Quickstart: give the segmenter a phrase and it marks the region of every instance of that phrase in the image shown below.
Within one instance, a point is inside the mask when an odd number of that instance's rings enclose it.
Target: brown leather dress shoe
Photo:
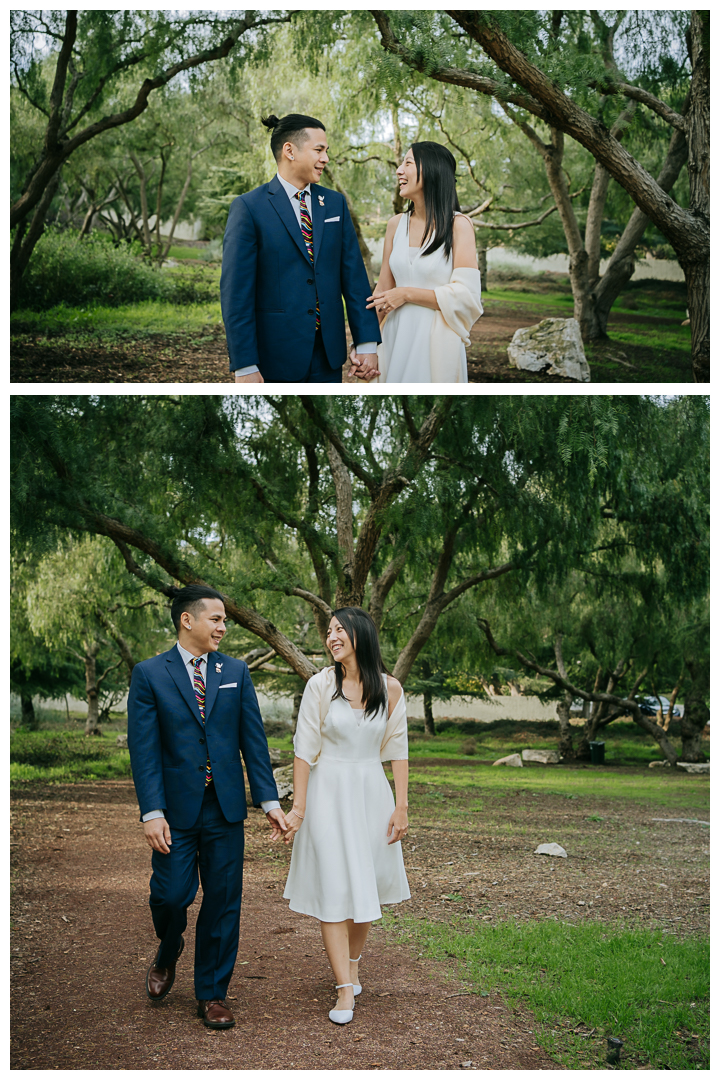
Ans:
[[[217,999],[210,1001],[198,1000],[198,1016],[204,1020],[205,1025],[211,1028],[228,1028],[234,1026],[235,1020],[231,1011],[223,1000]]]
[[[146,992],[151,1001],[158,1002],[167,996],[175,980],[176,965],[172,964],[165,968],[157,967],[157,956],[147,971],[146,980]],[[180,958],[184,948],[184,938],[182,938],[176,960]]]

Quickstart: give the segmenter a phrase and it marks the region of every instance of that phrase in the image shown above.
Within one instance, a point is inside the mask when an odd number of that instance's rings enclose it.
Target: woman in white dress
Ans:
[[[413,143],[397,173],[401,192],[412,204],[409,210],[392,218],[387,226],[381,273],[374,293],[367,306],[376,308],[379,318],[386,316],[382,329],[383,342],[378,349],[379,381],[389,383],[468,382],[465,346],[470,343],[470,329],[483,312],[474,228],[470,220],[461,214],[455,186],[455,157],[443,146],[433,142]]]
[[[336,663],[313,676],[307,683],[299,711],[295,739],[293,808],[287,816],[286,843],[295,837],[285,896],[292,910],[320,920],[323,943],[337,983],[338,1000],[328,1017],[341,1025],[352,1020],[355,997],[361,992],[358,963],[372,921],[382,918],[381,905],[397,903],[410,897],[399,841],[407,834],[408,743],[405,701],[400,683],[385,672],[376,630],[370,616],[360,608],[346,607],[333,613],[326,640]],[[391,760],[397,805],[380,762]]]

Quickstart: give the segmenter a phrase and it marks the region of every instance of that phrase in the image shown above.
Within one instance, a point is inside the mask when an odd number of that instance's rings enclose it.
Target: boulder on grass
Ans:
[[[558,751],[548,750],[524,749],[522,752],[522,760],[536,762],[544,764],[555,764],[560,763],[561,759],[560,755]]]
[[[128,744],[127,737],[127,733],[117,734],[116,744],[118,747],[127,748]]]
[[[535,325],[517,330],[508,348],[508,355],[510,366],[535,372],[545,371],[550,375],[562,376],[580,382],[590,382],[590,372],[585,355],[578,321],[574,319],[560,319],[548,318]]]
[[[669,761],[665,760],[654,760],[649,763],[649,768],[670,767]]]
[[[710,763],[693,763],[677,762],[677,768],[685,771],[691,774],[709,774],[710,770]]]
[[[502,765],[514,767],[522,767],[522,760],[519,753],[515,753],[494,761],[492,766],[497,766]]]
[[[280,765],[281,759],[281,752],[278,748],[272,747],[268,747],[270,763],[274,766]]]
[[[282,799],[293,795],[293,764],[273,769],[273,774],[278,791],[278,798]]]

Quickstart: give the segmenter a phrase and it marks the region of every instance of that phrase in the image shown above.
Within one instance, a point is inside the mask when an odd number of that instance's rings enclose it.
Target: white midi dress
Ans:
[[[379,383],[468,383],[466,346],[470,341],[470,330],[483,312],[479,270],[472,268],[454,268],[452,259],[446,259],[443,246],[428,255],[421,255],[422,249],[409,247],[409,217],[407,213],[399,223],[394,236],[389,264],[396,286],[434,290],[440,311],[413,304],[405,304],[389,313],[382,326],[382,343],[378,348]],[[432,235],[425,246],[432,242]]]
[[[328,667],[309,680],[301,704],[294,743],[296,756],[311,764],[304,821],[294,839],[290,869],[284,893],[291,910],[331,923],[351,919],[358,924],[382,918],[381,905],[397,903],[410,898],[400,842],[388,845],[387,826],[396,804],[381,761],[407,759],[407,722],[404,695],[396,705],[389,720],[384,709],[370,719],[359,710],[354,711],[345,699],[329,700],[335,688],[334,670]]]

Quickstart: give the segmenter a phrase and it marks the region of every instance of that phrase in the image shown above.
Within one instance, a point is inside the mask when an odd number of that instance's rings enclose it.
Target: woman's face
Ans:
[[[402,197],[411,200],[418,194],[422,192],[422,184],[418,170],[413,155],[412,150],[409,150],[403,162],[396,171]]]
[[[330,622],[326,639],[326,643],[336,662],[344,662],[354,655],[355,651],[352,640],[345,629],[341,625],[333,615]]]

